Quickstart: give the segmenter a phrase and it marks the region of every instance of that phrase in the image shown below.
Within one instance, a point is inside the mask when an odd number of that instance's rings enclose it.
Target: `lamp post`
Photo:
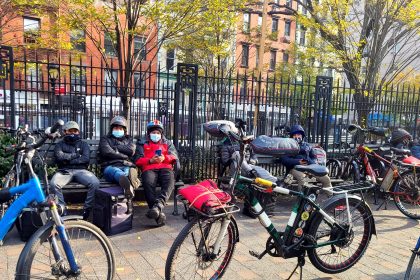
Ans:
[[[51,97],[51,102],[53,105],[53,114],[54,118],[56,117],[55,114],[56,107],[55,106],[55,88],[56,82],[59,77],[59,65],[55,64],[49,64],[48,67],[48,76],[50,81],[52,94]],[[58,96],[59,109],[61,106],[60,101],[60,96]],[[50,124],[52,124],[51,120],[50,119]]]

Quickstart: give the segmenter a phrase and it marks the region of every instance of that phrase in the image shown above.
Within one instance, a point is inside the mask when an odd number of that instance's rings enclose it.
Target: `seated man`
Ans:
[[[283,156],[281,159],[282,164],[286,167],[286,172],[287,174],[291,173],[298,183],[299,190],[301,190],[304,183],[304,179],[305,175],[304,173],[296,170],[293,168],[297,165],[307,165],[316,163],[316,158],[311,146],[306,142],[304,142],[305,132],[301,125],[295,125],[291,127],[290,133],[290,137],[295,139],[300,146],[300,150],[298,155],[294,156]],[[318,177],[316,176],[317,181],[321,182],[323,187],[326,188],[332,187],[330,179],[328,175],[324,175],[326,176]]]
[[[179,162],[177,152],[173,144],[163,136],[164,129],[162,124],[159,120],[155,120],[148,123],[147,128],[147,135],[146,139],[140,139],[137,143],[136,154],[134,158],[137,166],[140,167],[142,172],[141,177],[146,199],[149,209],[146,215],[147,217],[156,221],[159,226],[164,225],[166,220],[166,216],[162,211],[174,188],[175,179],[174,174],[173,165]],[[160,188],[160,192],[156,194],[156,187],[159,183]]]
[[[227,175],[232,176],[240,160],[240,153],[239,155],[240,145],[227,137],[221,141],[221,146],[219,152],[220,154],[221,166],[218,177]],[[258,160],[249,145],[242,163],[241,170],[242,175],[259,177],[273,182],[274,183],[278,183],[279,179],[274,176],[267,170],[257,165]],[[253,194],[259,201],[261,205],[269,216],[274,216],[275,212],[276,198],[274,195],[253,190]],[[248,201],[245,201],[243,209],[243,214],[253,218],[257,217],[251,209],[251,206]],[[226,169],[229,168],[228,173],[226,175]]]
[[[127,122],[125,118],[121,116],[115,116],[110,123],[110,130],[108,135],[101,137],[98,147],[101,165],[105,179],[110,182],[118,183],[124,190],[125,195],[128,201],[127,205],[129,214],[132,210],[132,199],[134,196],[134,189],[139,187],[140,183],[136,166],[131,160],[131,159],[135,152],[135,145],[132,141],[131,137],[127,134]]]
[[[90,150],[89,145],[80,138],[80,134],[79,125],[73,121],[68,121],[63,128],[65,135],[63,140],[55,145],[54,154],[55,163],[58,165],[58,170],[51,180],[50,183],[51,192],[57,195],[58,203],[62,207],[64,213],[65,204],[62,192],[63,187],[72,181],[82,184],[89,188],[82,215],[84,220],[88,219],[93,206],[95,190],[99,188],[100,183],[96,176],[91,172],[87,170],[90,158]]]

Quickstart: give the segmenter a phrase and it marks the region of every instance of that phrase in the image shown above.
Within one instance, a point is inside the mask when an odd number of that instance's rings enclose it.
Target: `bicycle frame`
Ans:
[[[44,206],[49,205],[52,216],[52,219],[56,225],[56,229],[60,237],[67,259],[68,259],[71,271],[77,275],[79,272],[79,268],[77,264],[63,223],[56,206],[55,202],[51,199],[47,200],[38,177],[33,170],[31,162],[34,153],[34,149],[27,151],[27,164],[32,178],[25,183],[24,184],[7,189],[0,190],[0,201],[6,201],[15,195],[19,195],[8,208],[2,219],[0,221],[0,245],[2,245],[3,240],[9,229],[13,224],[23,209],[24,208],[29,206],[34,203]],[[53,250],[53,254],[56,262],[63,260],[59,253],[57,242],[54,236],[49,237]],[[45,224],[46,217],[43,221]]]
[[[8,189],[4,189],[0,191],[0,196],[11,197],[17,194],[21,194],[8,208],[4,216],[0,221],[0,243],[3,241],[4,237],[19,215],[24,208],[29,206],[34,202],[40,203],[44,202],[46,198],[38,177],[34,177],[27,182],[21,185]]]

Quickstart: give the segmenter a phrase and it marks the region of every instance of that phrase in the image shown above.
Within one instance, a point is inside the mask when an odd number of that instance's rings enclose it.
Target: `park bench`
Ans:
[[[102,178],[101,168],[98,162],[98,154],[99,140],[83,140],[88,144],[90,148],[90,160],[88,169],[94,173],[98,177],[100,181],[100,188],[103,188],[115,186],[115,183],[111,183]],[[88,190],[86,186],[79,184],[75,182],[72,182],[67,185],[63,187],[63,194],[66,201],[75,202],[84,202],[86,198],[87,190]],[[46,162],[48,166],[54,166],[54,148],[57,142],[53,143],[48,142],[41,147],[40,146],[39,152],[43,155],[45,155]],[[144,194],[143,189],[140,184],[140,187],[135,190],[135,200],[140,201],[144,200]],[[177,180],[175,184],[175,194],[177,189],[184,185],[184,184],[181,180]],[[176,201],[175,202],[174,214],[177,214]],[[175,195],[174,198],[175,201]]]

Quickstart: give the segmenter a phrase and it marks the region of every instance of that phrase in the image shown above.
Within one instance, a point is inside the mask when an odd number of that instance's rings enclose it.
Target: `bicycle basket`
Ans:
[[[261,135],[254,139],[251,143],[252,150],[256,153],[274,156],[295,155],[299,154],[299,149],[300,149],[298,144],[295,140],[291,138],[269,137],[265,135]]]
[[[227,193],[219,189],[214,181],[210,180],[205,180],[195,185],[187,186],[179,190],[179,193],[189,202],[190,206],[195,208],[204,213],[209,214],[214,214],[223,210],[231,200],[231,196]]]

